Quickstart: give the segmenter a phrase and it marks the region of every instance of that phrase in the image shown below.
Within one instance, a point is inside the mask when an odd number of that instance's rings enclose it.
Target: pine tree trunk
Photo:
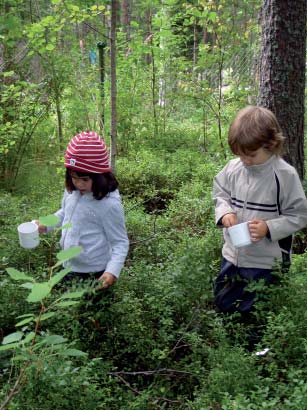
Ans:
[[[306,0],[298,0],[294,2],[290,0],[264,0],[262,11],[262,50],[260,70],[260,84],[258,104],[272,110],[276,115],[286,138],[284,158],[296,168],[302,180],[304,176],[304,125],[305,79],[306,49]]]
[[[111,31],[110,35],[111,39],[110,53],[111,85],[111,146],[110,165],[113,172],[115,172],[115,162],[117,151],[116,147],[117,131],[117,100],[116,67],[116,34],[117,12],[117,0],[112,0],[111,5]]]
[[[126,34],[126,41],[129,42],[130,40],[130,1],[128,0],[124,0],[121,2],[122,18],[122,25],[123,29]]]

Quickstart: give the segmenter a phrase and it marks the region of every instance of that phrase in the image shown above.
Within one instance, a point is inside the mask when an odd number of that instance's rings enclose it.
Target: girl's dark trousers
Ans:
[[[79,340],[81,350],[94,352],[97,345],[99,355],[104,347],[102,345],[107,335],[112,329],[112,311],[111,306],[114,301],[114,285],[105,289],[97,289],[99,285],[97,280],[104,272],[84,273],[72,272],[65,276],[62,285],[66,287],[70,284],[79,287],[79,286],[86,287],[86,292],[82,298],[76,310],[77,328],[77,334],[76,335]]]

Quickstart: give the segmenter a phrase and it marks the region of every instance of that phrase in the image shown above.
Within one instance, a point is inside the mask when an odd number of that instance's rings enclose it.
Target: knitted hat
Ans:
[[[104,173],[110,171],[107,148],[105,143],[97,133],[93,131],[86,131],[78,134],[72,138],[68,145],[65,155],[64,167],[77,171],[93,173]]]

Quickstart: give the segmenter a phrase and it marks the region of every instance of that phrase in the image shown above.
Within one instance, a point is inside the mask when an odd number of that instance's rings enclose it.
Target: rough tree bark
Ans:
[[[302,180],[304,176],[304,124],[305,90],[306,42],[306,0],[264,0],[263,2],[261,19],[262,27],[262,48],[260,70],[260,82],[258,104],[270,109],[276,114],[286,138],[284,158],[296,168]]]
[[[123,29],[126,34],[126,38],[127,44],[130,40],[130,28],[131,30],[130,24],[131,20],[130,13],[130,1],[128,0],[123,0],[121,3],[121,8],[122,14],[121,12],[122,20],[121,24],[122,22]]]
[[[118,5],[116,0],[111,0],[111,22],[110,45],[110,60],[111,82],[111,146],[110,165],[113,172],[115,172],[115,164],[117,152],[117,98],[116,59],[116,29]]]

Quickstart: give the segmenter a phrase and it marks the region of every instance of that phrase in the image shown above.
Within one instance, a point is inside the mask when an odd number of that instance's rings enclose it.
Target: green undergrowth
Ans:
[[[48,299],[50,304],[66,292],[85,291],[85,296],[76,304],[58,310],[56,315],[43,322],[39,330],[42,335],[54,334],[63,337],[74,348],[87,353],[86,357],[59,357],[56,352],[42,351],[38,361],[29,362],[20,388],[8,405],[9,410],[87,409],[134,410],[171,409],[211,410],[306,409],[306,315],[305,311],[307,254],[294,255],[290,273],[280,276],[279,282],[264,292],[264,298],[258,302],[252,319],[261,327],[262,339],[250,351],[249,346],[250,322],[242,323],[237,315],[226,316],[217,312],[213,303],[212,289],[213,281],[219,271],[222,240],[221,231],[215,228],[211,195],[212,179],[225,160],[206,155],[196,149],[190,153],[180,148],[172,154],[140,148],[139,151],[117,161],[117,173],[123,198],[128,232],[131,245],[126,264],[119,281],[111,291],[97,293],[90,282],[66,282],[56,285]],[[18,223],[51,213],[58,209],[62,194],[62,177],[53,175],[35,186],[27,185],[12,193],[2,192],[1,199],[1,283],[0,328],[1,340],[16,330],[16,317],[35,310],[26,300],[27,290],[21,287],[7,275],[6,269],[10,266],[25,272],[39,282],[44,282],[58,250],[58,237],[43,236],[38,249],[27,251],[19,247],[16,229]],[[17,353],[10,351],[0,351],[0,403],[6,399],[25,362],[15,360]],[[265,356],[255,356],[255,350],[270,349]]]

